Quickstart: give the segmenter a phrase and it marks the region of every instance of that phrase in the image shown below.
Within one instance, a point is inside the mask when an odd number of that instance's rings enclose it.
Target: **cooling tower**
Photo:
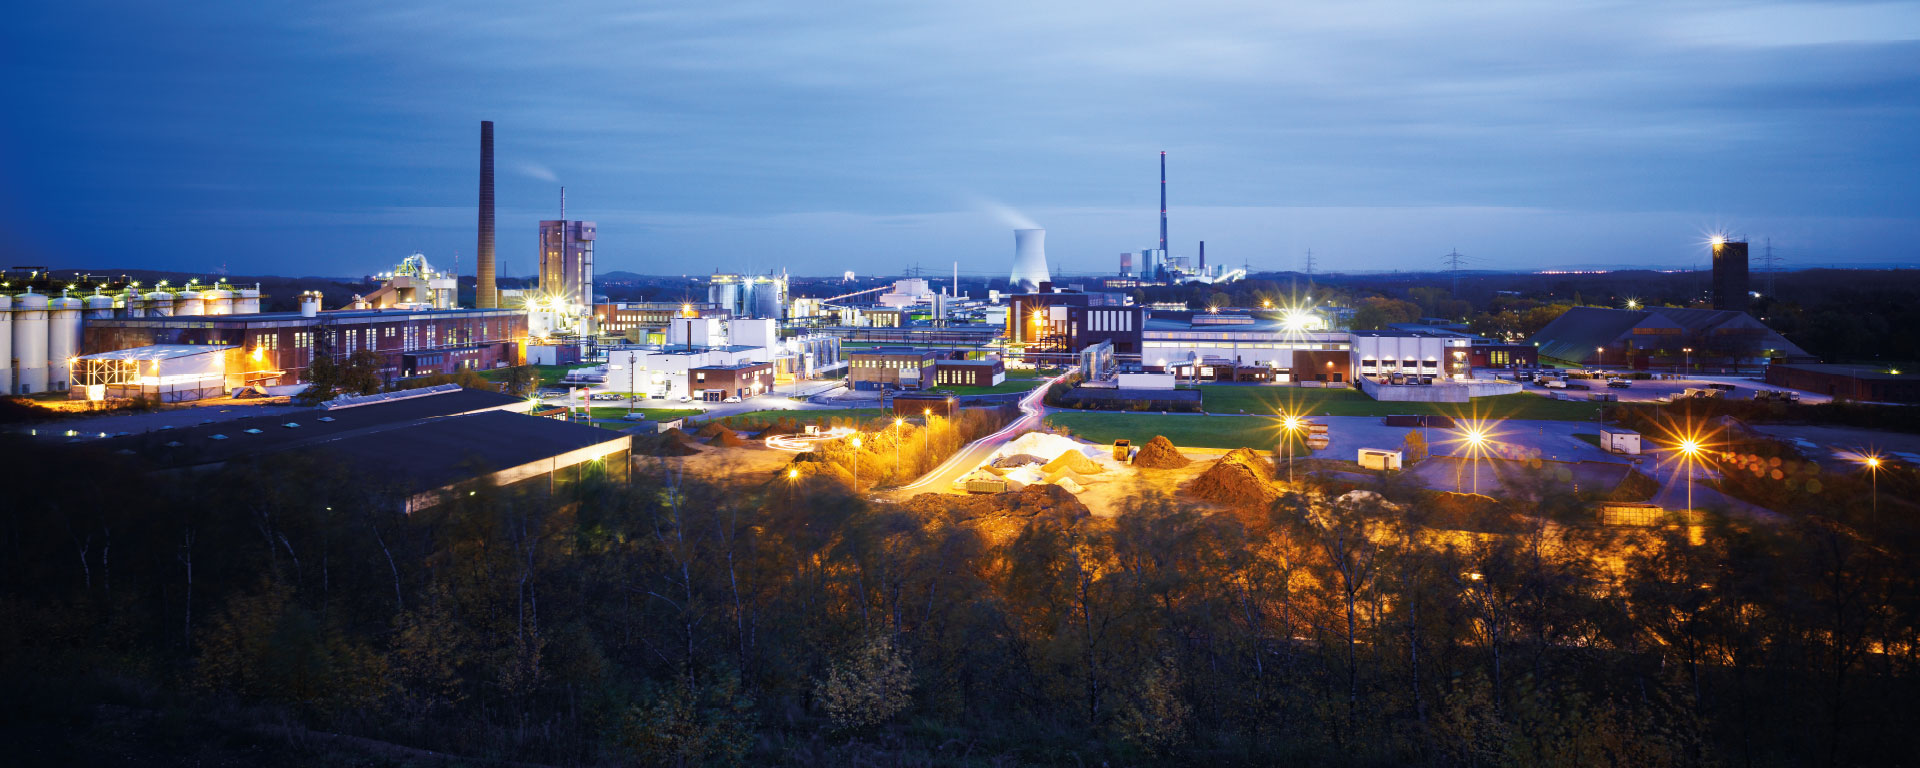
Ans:
[[[481,124],[481,143],[476,284],[476,307],[489,310],[498,307],[495,267],[495,227],[493,137],[493,122],[484,120]]]
[[[1045,257],[1044,247],[1045,229],[1016,229],[1015,233],[1015,251],[1014,262],[1009,282],[1013,289],[1025,292],[1037,292],[1041,283],[1050,282],[1050,276]]]

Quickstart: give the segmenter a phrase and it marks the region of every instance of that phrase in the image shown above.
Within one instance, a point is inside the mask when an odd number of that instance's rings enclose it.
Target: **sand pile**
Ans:
[[[722,429],[713,439],[710,444],[723,447],[740,447],[752,445],[750,441],[744,439],[736,432],[730,429]]]
[[[717,421],[715,422],[709,422],[694,433],[694,437],[701,438],[712,438],[724,431],[732,431]]]
[[[1184,487],[1183,492],[1198,499],[1234,507],[1264,507],[1279,497],[1283,491],[1270,480],[1272,473],[1271,462],[1248,448],[1239,448],[1230,452]]]
[[[677,457],[698,454],[701,450],[697,443],[689,436],[675,428],[655,435],[646,436],[635,435],[636,452],[644,454],[665,457]]]
[[[1066,451],[1043,466],[1042,470],[1050,474],[1065,470],[1080,475],[1092,475],[1104,473],[1107,469],[1078,451]]]
[[[1180,454],[1170,440],[1163,436],[1156,436],[1142,447],[1134,457],[1133,464],[1140,467],[1160,469],[1170,469],[1183,467],[1192,462]]]
[[[677,427],[672,428],[660,433],[660,437],[665,439],[670,442],[675,442],[684,444],[695,443],[694,438]]]
[[[1520,531],[1527,527],[1527,520],[1509,509],[1499,500],[1480,494],[1435,491],[1421,493],[1414,515],[1426,528],[1499,533]]]

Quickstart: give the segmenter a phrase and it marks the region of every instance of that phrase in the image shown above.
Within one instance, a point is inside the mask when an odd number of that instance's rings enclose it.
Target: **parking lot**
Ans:
[[[1721,396],[1730,399],[1751,400],[1756,392],[1783,389],[1752,378],[1730,377],[1697,377],[1668,379],[1632,380],[1628,388],[1611,388],[1601,379],[1570,379],[1569,384],[1585,384],[1590,390],[1546,388],[1535,382],[1524,383],[1523,391],[1539,395],[1554,396],[1563,399],[1586,400],[1589,393],[1606,392],[1614,395],[1622,402],[1652,402],[1682,397],[1685,389],[1704,389],[1710,384],[1730,385],[1734,388]],[[1814,404],[1830,402],[1831,396],[1804,391],[1798,391],[1802,403]]]

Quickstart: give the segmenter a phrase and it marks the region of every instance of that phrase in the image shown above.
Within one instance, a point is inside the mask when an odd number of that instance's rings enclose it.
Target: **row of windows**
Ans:
[[[1130,310],[1088,310],[1087,315],[1087,326],[1090,331],[1101,332],[1125,332],[1133,330],[1133,319],[1134,313]]]
[[[1281,344],[1245,343],[1226,345],[1211,343],[1144,341],[1142,347],[1150,349],[1156,348],[1175,349],[1216,348],[1226,346],[1251,349],[1281,349],[1331,351],[1349,350],[1349,344]]]
[[[899,360],[882,360],[863,359],[852,361],[852,367],[863,368],[884,368],[899,369],[920,368],[923,364],[917,361]]]
[[[1370,368],[1380,364],[1390,367],[1395,366],[1395,361],[1391,359],[1380,361],[1369,359],[1363,359],[1360,364],[1364,368]],[[1414,368],[1422,366],[1422,362],[1414,359],[1406,359],[1399,362],[1400,367]],[[1436,368],[1440,365],[1437,360],[1428,360],[1424,362],[1424,367]]]

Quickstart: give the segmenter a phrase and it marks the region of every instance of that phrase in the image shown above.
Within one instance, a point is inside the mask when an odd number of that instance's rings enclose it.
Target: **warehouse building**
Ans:
[[[474,481],[538,493],[554,493],[592,476],[623,482],[627,477],[632,437],[593,427],[526,415],[530,401],[496,393],[445,386],[345,399],[306,412],[254,417],[107,439],[102,444],[146,463],[151,471],[201,470],[278,454],[310,456],[342,464],[369,488],[409,513],[433,506],[448,494]]]
[[[1537,348],[1539,357],[1568,363],[1649,369],[1688,366],[1699,369],[1752,367],[1766,365],[1769,361],[1810,362],[1815,359],[1796,345],[1746,313],[1741,311],[1662,307],[1634,310],[1574,306],[1529,339],[1528,344]]]
[[[943,355],[930,350],[892,349],[856,350],[848,352],[848,387],[857,390],[903,389],[924,389],[932,384],[937,363]]]
[[[1766,373],[1766,380],[1769,385],[1828,395],[1840,399],[1889,403],[1920,404],[1920,375],[1882,366],[1804,363],[1770,365]]]

